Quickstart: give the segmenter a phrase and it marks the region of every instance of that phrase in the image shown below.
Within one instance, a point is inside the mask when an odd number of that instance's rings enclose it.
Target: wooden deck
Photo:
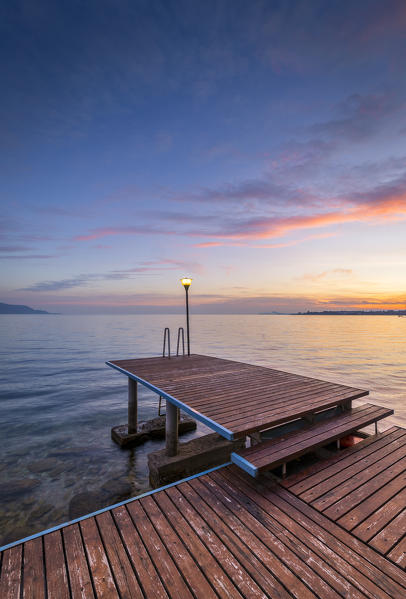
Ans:
[[[111,598],[220,598],[336,599],[343,597],[354,599],[399,599],[406,595],[406,573],[371,546],[349,532],[293,493],[263,476],[261,480],[252,479],[234,466],[227,466],[140,498],[4,550],[0,557],[0,598],[7,599],[24,597],[57,599],[102,597]],[[393,441],[399,445],[402,437],[392,430]],[[382,436],[379,441],[386,446]]]
[[[231,460],[250,474],[255,477],[262,471],[271,469],[299,457],[304,454],[317,448],[339,439],[350,433],[393,414],[393,410],[369,404],[364,404],[359,407],[347,410],[343,413],[307,426],[297,431],[293,431],[281,437],[260,443],[251,447],[245,448],[231,454]]]
[[[265,367],[207,356],[192,355],[170,358],[151,358],[111,361],[107,364],[148,387],[226,438],[231,440],[338,405],[348,406],[352,400],[367,395],[369,391],[289,373]]]
[[[317,462],[310,468],[301,473],[287,478],[282,484],[292,493],[367,544],[400,566],[406,567],[406,429],[393,427],[383,433],[366,440],[351,448],[342,451],[335,457]]]

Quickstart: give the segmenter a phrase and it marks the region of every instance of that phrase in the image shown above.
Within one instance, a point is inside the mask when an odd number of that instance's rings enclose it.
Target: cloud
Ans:
[[[337,225],[356,223],[374,225],[406,220],[406,174],[390,182],[360,191],[335,196],[327,194],[316,197],[303,191],[300,198],[281,204],[278,211],[273,210],[273,197],[266,203],[265,198],[264,186],[259,187],[263,192],[263,202],[253,207],[245,205],[239,209],[230,210],[228,203],[232,198],[241,200],[252,198],[254,192],[251,184],[243,183],[239,186],[233,186],[224,197],[224,189],[210,192],[206,197],[211,199],[212,207],[205,206],[206,214],[200,214],[195,210],[193,201],[182,214],[172,213],[159,213],[160,225],[129,226],[99,227],[86,234],[76,236],[75,240],[86,241],[111,236],[151,234],[180,236],[192,238],[199,237],[203,239],[197,242],[198,247],[209,247],[215,244],[238,244],[250,241],[261,241],[282,238],[292,233],[314,229],[324,229]],[[301,240],[280,242],[287,245],[297,245]],[[177,230],[173,230],[173,222],[177,222]],[[225,198],[225,205],[220,201],[221,197]],[[319,234],[315,232],[311,237]]]
[[[306,274],[299,278],[302,280],[309,280],[314,282],[328,278],[332,277],[339,278],[351,276],[353,274],[353,270],[344,268],[334,268],[336,269],[331,269],[315,274]]]
[[[397,112],[404,106],[404,102],[399,101],[393,94],[385,93],[380,94],[371,94],[367,95],[353,94],[349,96],[337,106],[337,112],[341,113],[337,118],[327,121],[315,124],[310,127],[310,132],[319,135],[324,135],[331,139],[346,141],[363,141],[373,136],[384,124],[388,118],[393,116]]]
[[[204,242],[202,243],[194,244],[194,247],[200,248],[215,247],[226,245],[224,243],[220,242]]]
[[[6,246],[2,245],[4,246],[0,246],[0,253],[19,252],[31,251],[34,248],[24,246],[12,245]]]
[[[45,281],[37,283],[25,288],[24,288],[19,291],[50,292],[65,290],[77,287],[81,287],[86,286],[92,281],[96,280],[101,277],[97,275],[81,275],[68,279],[64,279],[57,281]]]
[[[175,235],[177,231],[164,231],[147,226],[143,226],[137,227],[133,226],[127,227],[118,226],[116,227],[104,227],[92,229],[88,234],[74,236],[74,241],[91,241],[109,236],[124,235],[159,235],[163,234],[168,235]]]
[[[0,260],[24,260],[49,259],[54,258],[57,256],[50,254],[30,254],[26,255],[23,254],[19,255],[0,255]]]
[[[148,276],[167,270],[187,271],[189,273],[202,273],[202,266],[197,262],[178,261],[170,259],[164,259],[160,260],[155,260],[145,261],[139,265],[129,269],[117,270],[106,273],[99,273],[81,274],[71,278],[49,281],[42,281],[20,290],[21,291],[39,292],[43,293],[59,291],[82,287],[86,287],[101,281],[114,281],[132,279],[139,275]]]

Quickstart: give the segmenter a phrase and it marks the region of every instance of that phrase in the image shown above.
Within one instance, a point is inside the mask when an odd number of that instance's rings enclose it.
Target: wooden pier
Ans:
[[[0,598],[5,599],[30,597],[34,599],[103,598],[202,598],[257,598],[336,599],[343,597],[354,599],[399,599],[406,595],[406,572],[370,545],[265,475],[255,480],[232,464],[128,502],[4,550],[1,555],[0,572]]]
[[[338,406],[344,409],[350,409],[352,400],[368,395],[368,391],[273,369],[209,356],[193,354],[171,358],[152,358],[108,361],[109,366],[126,375],[130,382],[129,404],[136,414],[134,382],[142,384],[166,400],[168,424],[167,435],[168,454],[173,455],[177,447],[177,410],[181,409],[229,440],[240,438],[277,425],[301,418],[311,418],[314,413]]]
[[[399,599],[406,596],[405,552],[406,430],[394,427],[337,453],[281,481],[266,471],[289,461],[386,416],[393,411],[368,404],[353,410],[352,400],[367,395],[367,391],[257,366],[203,356],[117,361],[108,364],[165,398],[171,411],[168,449],[174,449],[179,407],[229,439],[256,435],[265,429],[293,421],[303,424],[298,430],[269,441],[262,442],[238,453],[234,463],[213,469],[9,545],[0,550],[0,599],[138,598],[238,598]],[[137,413],[137,392],[130,383],[131,414]],[[325,418],[323,414],[334,407],[335,415]]]
[[[406,429],[393,427],[379,435],[371,437],[360,444],[339,452],[336,458],[318,461],[310,468],[286,480],[283,484],[291,492],[366,543],[402,567],[406,567]]]

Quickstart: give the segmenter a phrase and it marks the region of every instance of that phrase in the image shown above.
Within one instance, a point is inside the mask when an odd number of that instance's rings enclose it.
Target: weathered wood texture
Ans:
[[[406,429],[393,427],[387,431],[340,452],[336,457],[320,461],[301,473],[288,477],[282,484],[291,492],[317,510],[400,566],[406,568]]]
[[[246,448],[237,452],[236,457],[241,456],[252,465],[258,472],[273,468],[283,463],[299,457],[309,451],[318,448],[381,419],[393,414],[393,410],[369,404],[364,405],[347,411],[342,414],[305,427],[301,430],[292,432],[279,438],[260,443],[252,447]]]
[[[354,599],[398,599],[406,594],[406,573],[381,554],[284,488],[265,477],[260,480],[254,480],[233,465],[187,481],[77,523],[7,550],[0,557],[0,596],[5,599],[23,596],[46,597],[167,598],[261,598],[298,599],[350,597]]]
[[[200,420],[211,419],[238,437],[279,424],[337,405],[346,405],[354,399],[367,395],[367,391],[339,384],[326,382],[265,367],[207,356],[193,354],[189,356],[180,356],[169,359],[160,357],[152,358],[110,361],[110,363],[144,380],[188,406]]]

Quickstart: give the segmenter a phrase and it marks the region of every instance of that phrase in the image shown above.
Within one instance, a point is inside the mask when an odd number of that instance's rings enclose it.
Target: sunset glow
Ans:
[[[103,0],[95,5],[68,3],[11,3],[3,9],[2,130],[2,213],[0,219],[0,301],[67,313],[183,312],[184,290],[178,281],[186,273],[194,279],[190,291],[192,313],[246,313],[344,309],[406,309],[406,79],[403,72],[406,49],[406,4],[400,0],[352,2],[216,2],[120,3],[120,8]]]

